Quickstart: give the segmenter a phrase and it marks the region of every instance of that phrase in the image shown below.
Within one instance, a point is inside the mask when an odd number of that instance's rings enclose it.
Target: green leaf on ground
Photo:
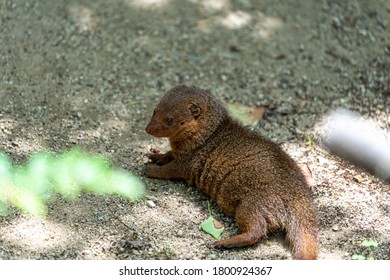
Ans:
[[[209,216],[209,218],[203,222],[201,223],[201,227],[203,230],[204,231],[212,236],[217,239],[219,239],[220,235],[222,234],[224,230],[224,226],[218,221],[213,218],[212,216]]]

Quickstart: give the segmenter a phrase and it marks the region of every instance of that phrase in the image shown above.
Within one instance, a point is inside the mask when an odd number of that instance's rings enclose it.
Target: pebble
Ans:
[[[211,254],[208,255],[208,259],[215,260],[213,259],[217,259],[217,258],[216,254],[211,253]]]
[[[156,206],[154,202],[151,200],[147,200],[146,202],[147,206],[151,207],[149,208],[154,208]]]
[[[355,182],[360,183],[364,182],[365,180],[362,175],[359,174],[359,175],[354,176],[353,179]]]
[[[177,236],[179,237],[183,237],[184,235],[184,234],[183,230],[179,229],[177,232]]]
[[[338,28],[342,26],[341,20],[337,17],[334,17],[332,20],[332,24],[336,27]]]
[[[336,172],[337,177],[338,176],[340,176],[344,174],[345,173],[347,172],[343,169],[339,170]]]
[[[336,232],[336,231],[340,231],[341,230],[339,226],[338,225],[334,225],[332,228],[332,230]]]

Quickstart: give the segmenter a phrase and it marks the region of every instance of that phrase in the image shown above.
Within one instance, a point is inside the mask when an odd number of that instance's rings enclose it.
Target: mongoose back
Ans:
[[[182,85],[173,88],[164,95],[154,111],[152,118],[145,131],[152,136],[169,138],[171,150],[164,154],[153,152],[148,155],[153,163],[146,166],[148,176],[152,178],[185,180],[195,185],[210,196],[223,211],[235,218],[240,234],[224,240],[216,240],[216,246],[227,248],[248,246],[254,244],[269,232],[284,230],[291,247],[293,259],[317,259],[319,249],[318,236],[318,225],[316,211],[303,175],[294,161],[278,146],[256,133],[245,128],[238,122],[232,119],[222,104],[206,91],[197,88]]]

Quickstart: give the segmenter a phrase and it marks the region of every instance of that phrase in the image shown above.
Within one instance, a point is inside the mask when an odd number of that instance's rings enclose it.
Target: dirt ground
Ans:
[[[249,0],[105,0],[61,1],[5,0],[0,5],[0,146],[17,164],[23,164],[34,151],[45,150],[63,152],[75,146],[108,156],[116,166],[138,175],[145,183],[148,193],[144,201],[132,202],[116,197],[106,197],[84,194],[75,202],[59,198],[51,205],[47,218],[31,217],[16,211],[6,217],[0,217],[0,259],[292,259],[282,233],[268,236],[254,247],[224,251],[213,247],[213,239],[200,230],[200,223],[208,217],[208,197],[184,183],[148,179],[143,175],[146,152],[152,147],[165,147],[167,142],[150,138],[144,131],[154,107],[163,93],[177,84],[195,85],[208,90],[225,102],[234,102],[249,106],[266,105],[270,110],[254,129],[281,145],[296,161],[308,163],[314,175],[313,195],[320,222],[320,259],[351,259],[353,254],[369,254],[360,244],[365,240],[375,240],[380,244],[373,252],[375,259],[390,259],[390,186],[348,163],[326,152],[317,140],[317,126],[329,110],[341,107],[358,112],[389,133],[390,122],[390,0],[321,0],[291,1]],[[234,222],[211,203],[212,214],[227,226],[223,238],[238,233]],[[308,134],[314,141],[308,146]]]

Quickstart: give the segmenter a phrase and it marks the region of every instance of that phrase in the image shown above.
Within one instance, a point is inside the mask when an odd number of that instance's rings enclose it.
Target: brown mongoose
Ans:
[[[152,136],[169,138],[171,150],[163,155],[155,152],[147,154],[153,164],[146,164],[147,176],[152,178],[185,180],[195,185],[209,195],[223,211],[235,218],[240,234],[224,240],[215,241],[217,246],[226,248],[247,246],[255,243],[269,232],[281,229],[286,231],[287,238],[290,243],[294,259],[317,259],[319,248],[318,237],[318,225],[316,211],[303,175],[293,160],[278,146],[252,131],[245,128],[238,122],[232,119],[222,104],[210,94],[198,88],[181,85],[173,88],[164,95],[154,111],[146,132]]]

